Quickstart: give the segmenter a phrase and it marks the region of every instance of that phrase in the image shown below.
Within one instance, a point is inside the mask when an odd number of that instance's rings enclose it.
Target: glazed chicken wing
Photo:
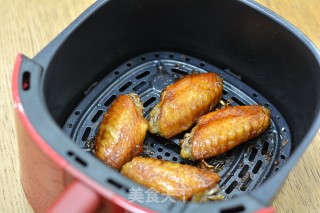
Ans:
[[[206,159],[223,153],[246,141],[259,135],[265,131],[270,124],[270,110],[262,106],[256,105],[250,106],[241,106],[229,107],[209,113],[199,118],[196,125],[192,130],[191,133],[187,133],[181,141],[180,141],[182,149],[180,154],[182,158],[186,158],[192,160]]]
[[[132,161],[127,163],[122,167],[121,172],[122,174],[139,183],[154,190],[163,194],[168,195],[177,199],[182,200],[190,200],[194,196],[199,196],[199,194],[205,193],[209,191],[216,186],[220,179],[217,173],[197,168],[193,166],[187,165],[183,165],[179,163],[175,163],[156,159],[140,157],[135,157]]]
[[[94,142],[95,147],[94,150],[96,156],[110,166],[118,170],[122,167],[122,165],[129,161],[134,157],[140,154],[143,150],[143,143],[148,127],[148,123],[142,115],[143,106],[138,95],[131,93],[132,94],[118,96],[112,104],[104,116],[97,135]]]
[[[223,83],[221,78],[217,74],[211,73],[204,73],[202,74],[192,74],[187,76],[168,86],[161,94],[160,103],[156,105],[150,113],[149,118],[149,131],[166,138],[172,137],[191,127],[198,117],[210,111],[219,101],[222,95]]]

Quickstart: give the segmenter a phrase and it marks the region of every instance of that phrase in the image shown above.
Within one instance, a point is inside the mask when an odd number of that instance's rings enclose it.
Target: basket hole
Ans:
[[[75,161],[84,167],[88,166],[87,165],[87,162],[81,158],[77,156],[75,157]]]
[[[161,148],[158,148],[158,151],[161,152],[163,151],[163,148],[159,147]]]
[[[262,161],[260,160],[258,160],[254,167],[252,171],[254,174],[257,174],[260,169],[262,165]]]
[[[233,174],[231,173],[229,173],[226,178],[225,181],[227,184],[233,176]]]
[[[145,57],[141,57],[142,62],[143,61],[147,59]]]
[[[109,183],[119,189],[123,188],[123,185],[120,183],[114,180],[109,178],[108,180],[107,178],[107,183]]]
[[[170,54],[169,57],[170,58],[174,58],[174,55]]]
[[[70,124],[67,124],[68,129],[69,128],[72,128],[73,125],[69,123]]]
[[[174,73],[180,74],[183,75],[187,75],[188,73],[186,71],[175,68],[173,68],[170,70]]]
[[[226,209],[221,210],[220,213],[240,213],[246,210],[245,209],[243,206],[237,206],[235,207],[234,207]]]
[[[253,148],[251,152],[249,157],[249,161],[253,161],[254,160],[256,155],[257,155],[258,150],[255,148]]]
[[[267,108],[269,108],[269,105],[270,104],[266,103],[263,105]]]
[[[144,87],[147,83],[144,81],[140,83],[133,88],[133,91],[137,92],[139,90]]]
[[[150,144],[151,147],[155,147],[155,144],[153,143]]]
[[[73,114],[77,115],[80,115],[80,111],[77,111]]]
[[[255,93],[253,93],[253,97],[256,98],[259,96]]]
[[[230,98],[233,100],[231,101],[233,101],[239,105],[242,106],[246,105],[245,104],[237,98],[235,97]]]
[[[228,195],[229,194],[237,187],[238,183],[237,181],[233,181],[225,191]]]
[[[278,172],[279,168],[275,168],[275,172]]]
[[[264,142],[261,152],[262,155],[267,155],[268,154],[268,150],[269,144],[268,142]]]
[[[71,151],[69,151],[68,150],[67,155],[71,157],[72,156],[75,154]]]
[[[143,106],[146,107],[153,103],[156,99],[155,97],[153,97],[149,98],[146,102],[144,102]]]
[[[167,151],[165,154],[166,157],[169,157],[170,155],[169,151],[168,153]]]
[[[125,90],[131,86],[132,82],[128,81],[127,83],[122,86],[119,90],[120,92],[124,92]]]
[[[275,117],[276,119],[280,119],[280,115],[276,115]]]
[[[173,157],[172,160],[176,162],[178,160],[177,157]]]
[[[91,128],[89,127],[87,127],[84,132],[82,136],[82,141],[86,141],[88,138],[91,131]]]
[[[285,158],[286,160],[286,156],[285,155],[281,155],[280,158],[284,160]]]
[[[131,67],[133,65],[131,63],[127,63],[126,65],[127,67]]]
[[[204,63],[200,63],[200,67],[204,67],[206,65]]]
[[[119,71],[116,71],[114,72],[116,76],[117,75],[119,74]]]
[[[115,100],[116,96],[117,95],[111,95],[113,96],[109,97],[107,101],[105,101],[104,105],[107,106],[108,106]]]
[[[158,57],[161,56],[157,53],[153,55],[156,57]]]
[[[252,180],[249,176],[241,186],[240,189],[242,191],[246,191],[247,190],[249,186],[252,181]]]
[[[27,71],[23,73],[22,80],[22,89],[25,90],[25,91],[30,89],[30,74],[31,76],[30,72]]]
[[[190,58],[186,57],[185,60],[189,62],[190,60]]]
[[[100,117],[104,112],[103,110],[98,110],[91,120],[94,124]]]
[[[242,169],[238,175],[239,178],[243,178],[245,176],[249,169],[249,166],[247,165],[245,165]]]
[[[227,95],[228,93],[228,91],[224,90],[223,91],[223,95]]]
[[[222,97],[221,100],[222,101],[226,103],[228,103],[228,99],[227,99],[224,97]]]
[[[161,155],[157,155],[157,158],[161,160],[162,158],[162,156]]]
[[[135,77],[136,79],[140,79],[150,74],[150,71],[146,71],[140,74]]]

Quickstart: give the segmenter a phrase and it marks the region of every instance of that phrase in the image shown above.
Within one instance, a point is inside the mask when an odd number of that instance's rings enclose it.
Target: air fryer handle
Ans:
[[[263,208],[255,212],[256,213],[276,213],[276,212],[275,208],[271,207],[267,207]]]
[[[97,212],[100,206],[101,202],[101,197],[95,192],[91,189],[86,186],[82,183],[78,181],[75,181],[70,184],[55,202],[51,205],[47,211],[47,213],[59,213],[63,212],[74,213],[90,213]]]

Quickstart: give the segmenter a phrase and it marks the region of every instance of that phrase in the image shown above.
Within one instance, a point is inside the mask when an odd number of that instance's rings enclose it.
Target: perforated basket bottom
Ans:
[[[221,178],[220,186],[222,194],[229,198],[240,195],[244,192],[253,190],[257,187],[269,176],[275,174],[289,156],[291,148],[291,138],[289,129],[287,123],[283,117],[273,104],[252,88],[245,84],[241,80],[241,76],[236,76],[228,70],[222,70],[208,63],[196,58],[182,54],[170,52],[152,52],[135,57],[124,63],[111,72],[103,79],[99,82],[95,83],[85,92],[86,96],[74,110],[66,122],[63,128],[66,133],[70,136],[75,143],[85,151],[89,152],[88,146],[96,134],[104,113],[115,98],[121,94],[133,92],[139,95],[145,108],[143,116],[147,117],[150,111],[159,101],[161,91],[167,86],[183,76],[195,72],[201,73],[208,72],[214,72],[220,75],[224,80],[223,100],[233,105],[247,105],[258,104],[263,105],[271,110],[272,121],[270,126],[264,134],[237,147],[219,156],[206,160],[208,163],[216,167]],[[183,133],[169,140],[152,135],[148,133],[144,143],[144,151],[142,155],[169,161],[182,163],[186,164],[197,165],[199,162],[190,162],[179,157],[180,149],[178,141],[183,137]]]

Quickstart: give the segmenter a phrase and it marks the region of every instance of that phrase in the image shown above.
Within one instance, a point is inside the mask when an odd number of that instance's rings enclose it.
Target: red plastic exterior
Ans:
[[[100,197],[93,191],[87,187],[82,183],[75,181],[73,183],[68,186],[68,187],[63,193],[48,210],[47,213],[59,213],[63,212],[76,213],[93,213],[97,211],[100,205]],[[86,196],[81,196],[84,195]]]
[[[271,207],[267,207],[269,208],[264,208],[255,212],[256,213],[276,213],[276,212],[275,208]]]

